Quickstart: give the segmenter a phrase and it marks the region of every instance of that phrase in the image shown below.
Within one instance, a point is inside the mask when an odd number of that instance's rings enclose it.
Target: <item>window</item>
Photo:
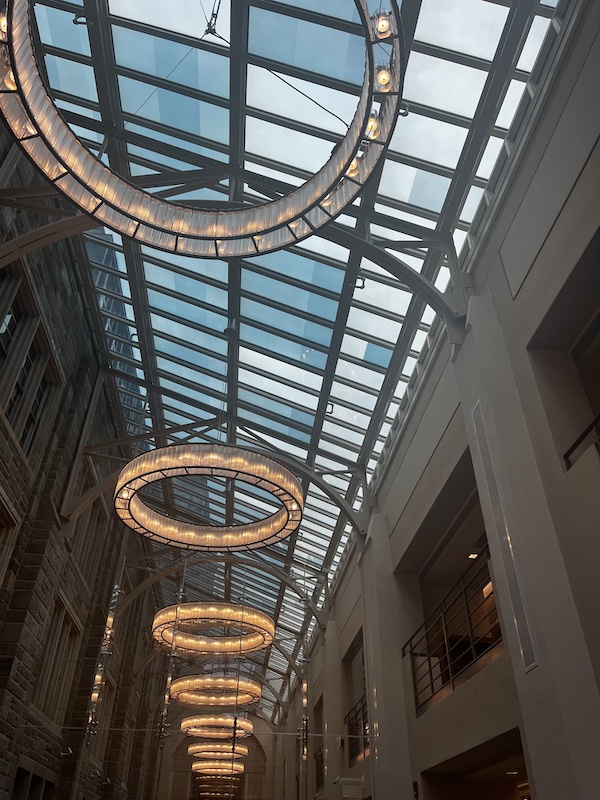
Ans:
[[[44,333],[39,314],[35,313],[33,299],[29,297],[21,279],[18,275],[4,271],[0,275],[0,405],[12,430],[24,452],[29,455],[45,409],[53,381],[51,375],[53,371],[49,356],[50,348]]]
[[[345,718],[345,723],[347,727],[349,767],[369,754],[369,726],[366,696],[366,685],[364,655],[361,630],[350,648],[344,660],[344,668],[348,708],[350,709]]]
[[[68,609],[66,604],[60,596],[56,602],[45,648],[36,695],[36,703],[43,712],[60,725],[64,718],[74,675],[82,627]]]
[[[314,708],[313,719],[313,734],[315,745],[314,762],[315,760],[315,789],[317,793],[324,785],[325,772],[324,767],[323,720],[323,697],[322,694]]]
[[[104,507],[102,498],[99,498],[81,512],[75,520],[71,540],[72,554],[87,584],[91,586],[95,578],[95,569],[99,555],[102,550],[108,523],[108,517]],[[80,478],[75,488],[76,495],[81,497],[94,486],[95,481],[89,469],[83,469],[80,474]]]
[[[115,684],[108,678],[106,678],[103,685],[99,704],[97,717],[98,725],[96,729],[97,734],[93,739],[91,743],[91,752],[99,761],[103,761],[109,735],[115,698]]]
[[[7,568],[12,554],[16,539],[18,530],[18,517],[3,489],[0,486],[0,586],[2,586]]]
[[[13,788],[10,796],[11,800],[49,800],[53,793],[54,784],[39,775],[30,772],[23,768],[19,767],[16,772]]]

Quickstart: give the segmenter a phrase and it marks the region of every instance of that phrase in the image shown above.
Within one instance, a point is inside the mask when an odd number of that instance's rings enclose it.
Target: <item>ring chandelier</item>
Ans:
[[[248,678],[219,675],[192,675],[174,679],[170,686],[170,696],[174,701],[184,704],[206,706],[221,706],[246,705],[260,701],[261,687],[259,683]]]
[[[129,462],[121,472],[117,481],[114,498],[117,514],[126,525],[142,535],[159,542],[191,550],[214,551],[235,551],[259,548],[286,538],[299,526],[302,517],[303,501],[302,488],[297,478],[287,469],[273,459],[241,448],[225,445],[184,444],[160,448],[141,455]],[[201,475],[238,480],[254,485],[274,496],[283,505],[280,509],[262,520],[246,524],[226,526],[202,525],[179,521],[158,513],[145,504],[138,494],[140,489],[159,480],[189,475]]]
[[[232,773],[220,775],[214,775],[200,774],[196,772],[192,774],[195,779],[195,787],[199,792],[201,797],[216,797],[223,796],[230,800],[232,793],[238,790],[242,775]]]
[[[244,655],[263,649],[273,642],[275,626],[273,619],[263,612],[243,605],[222,602],[191,602],[165,607],[154,616],[152,631],[153,638],[160,648],[169,652],[173,650],[179,655],[185,657],[194,657],[202,655]],[[201,630],[212,629],[217,626],[234,628],[240,631],[235,635],[207,636],[202,634]]]
[[[186,716],[181,722],[180,729],[182,733],[192,736],[210,739],[230,739],[235,734],[236,739],[248,737],[253,734],[253,724],[251,720],[230,715],[206,715]]]
[[[142,190],[115,173],[91,153],[75,136],[48,95],[36,61],[32,29],[32,0],[8,0],[6,39],[9,63],[0,77],[0,109],[20,145],[50,181],[82,210],[103,225],[139,242],[162,250],[206,258],[224,258],[270,252],[304,239],[341,212],[358,194],[387,150],[399,109],[405,58],[402,41],[400,16],[396,0],[391,0],[392,11],[385,14],[387,27],[382,31],[381,14],[369,19],[368,0],[355,0],[366,40],[366,65],[364,81],[355,114],[344,137],[333,149],[328,161],[313,177],[287,195],[266,203],[235,210],[201,210],[165,200]],[[382,53],[387,61],[383,64],[375,63]],[[387,47],[381,51],[382,38]]]
[[[192,771],[205,775],[228,776],[234,774],[240,774],[244,773],[244,766],[242,763],[223,760],[215,760],[211,761],[197,761],[192,764]]]
[[[243,745],[228,743],[229,744],[205,742],[207,743],[189,744],[187,754],[202,759],[240,759],[248,756],[249,748]]]

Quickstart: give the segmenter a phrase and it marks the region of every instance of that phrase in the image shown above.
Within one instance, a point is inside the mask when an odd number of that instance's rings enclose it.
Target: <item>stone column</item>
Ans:
[[[539,471],[503,334],[492,298],[480,296],[470,298],[466,337],[455,358],[455,368],[496,580],[494,588],[502,619],[504,635],[512,661],[520,703],[528,772],[535,796],[541,800],[564,798],[586,800],[598,796],[600,781],[600,698]]]
[[[333,617],[327,621],[324,637],[324,672],[325,676],[323,706],[323,716],[324,770],[325,774],[324,787],[322,791],[323,796],[331,799],[341,797],[339,785],[334,785],[333,781],[344,773],[344,758],[345,754],[342,744],[342,737],[344,732],[342,698],[342,672],[341,657],[339,649],[339,632],[337,622]]]
[[[411,576],[396,577],[392,571],[387,516],[376,512],[371,518],[365,550],[359,561],[362,581],[363,614],[364,622],[363,635],[366,671],[367,699],[371,736],[371,758],[374,793],[376,800],[397,797],[413,797],[406,722],[409,699],[404,697],[401,658],[402,645],[422,622],[422,614],[418,578]]]

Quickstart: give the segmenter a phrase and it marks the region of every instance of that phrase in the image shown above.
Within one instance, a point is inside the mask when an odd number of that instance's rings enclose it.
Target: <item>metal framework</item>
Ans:
[[[274,690],[261,700],[261,714],[274,725],[283,719],[306,637],[324,624],[328,590],[354,530],[364,534],[373,495],[371,479],[387,438],[417,391],[429,350],[442,321],[453,345],[460,345],[469,287],[468,265],[488,209],[494,206],[508,158],[519,149],[519,139],[578,0],[503,2],[403,0],[402,13],[408,60],[401,118],[385,157],[354,204],[317,234],[277,253],[208,261],[165,254],[144,243],[113,234],[57,200],[55,188],[9,186],[17,161],[14,149],[0,168],[0,204],[41,214],[39,229],[0,244],[0,268],[57,239],[71,237],[97,340],[101,370],[94,399],[105,385],[118,412],[119,439],[91,445],[85,429],[78,449],[79,464],[113,460],[115,472],[79,498],[70,484],[61,512],[66,522],[110,487],[123,461],[148,449],[186,442],[218,442],[275,452],[302,480],[306,506],[302,527],[288,539],[253,555],[201,556],[187,560],[190,599],[244,600],[276,618],[276,644],[249,660],[250,672]],[[324,4],[283,0],[231,0],[231,20],[217,19],[219,37],[206,33],[200,3],[198,20],[150,19],[142,2],[129,2],[129,18],[111,13],[108,0],[45,0],[37,3],[33,33],[42,76],[64,120],[88,148],[124,178],[150,194],[197,208],[259,206],[288,193],[316,172],[342,140],[359,101],[362,79],[361,28],[352,0]],[[264,497],[233,484],[179,479],[153,496],[156,507],[215,525],[264,517]],[[175,602],[181,560],[173,561],[173,550],[153,544],[146,563],[154,571],[120,604],[117,617],[140,592],[160,581],[165,602]]]

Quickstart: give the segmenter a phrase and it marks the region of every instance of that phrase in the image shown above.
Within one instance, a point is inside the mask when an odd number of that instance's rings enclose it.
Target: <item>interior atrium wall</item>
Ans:
[[[148,625],[152,607],[142,597],[115,621],[112,653],[104,658],[105,706],[89,736],[83,736],[113,589],[117,583],[123,592],[131,588],[131,574],[122,572],[126,557],[144,557],[145,545],[116,522],[109,498],[98,498],[71,524],[63,514],[70,487],[76,497],[115,470],[112,462],[94,473],[77,451],[82,435],[95,442],[120,436],[105,391],[92,400],[100,366],[71,248],[64,242],[35,252],[3,270],[0,298],[3,320],[2,408],[0,412],[0,510],[2,531],[0,613],[0,796],[8,798],[43,797],[149,797],[156,746],[154,730],[158,686],[155,681],[156,662],[145,663],[151,650],[139,622]],[[3,185],[23,185],[40,180],[23,157],[12,158],[10,138],[2,134]],[[39,226],[39,216],[3,207],[1,217],[3,241]]]
[[[560,76],[549,92],[470,266],[472,285],[465,340],[454,347],[441,335],[419,389],[393,443],[389,443],[367,539],[353,544],[330,599],[327,628],[316,636],[311,655],[312,680],[309,691],[313,706],[322,696],[324,728],[332,733],[326,741],[323,797],[342,797],[338,775],[362,779],[363,797],[417,796],[431,799],[461,797],[593,797],[599,776],[593,750],[600,734],[598,619],[600,609],[594,576],[600,560],[598,532],[600,463],[590,435],[567,461],[567,451],[596,415],[597,356],[600,175],[599,119],[595,96],[599,71],[598,8],[589,8],[562,60]],[[469,555],[487,545],[501,641],[420,709],[416,705],[410,655],[401,649],[469,566]],[[348,758],[350,704],[345,693],[344,654],[359,630],[363,634],[370,746],[363,765]],[[521,759],[522,767],[510,786],[506,772]],[[327,653],[332,630],[338,647],[333,659]],[[344,734],[342,754],[332,732]]]

